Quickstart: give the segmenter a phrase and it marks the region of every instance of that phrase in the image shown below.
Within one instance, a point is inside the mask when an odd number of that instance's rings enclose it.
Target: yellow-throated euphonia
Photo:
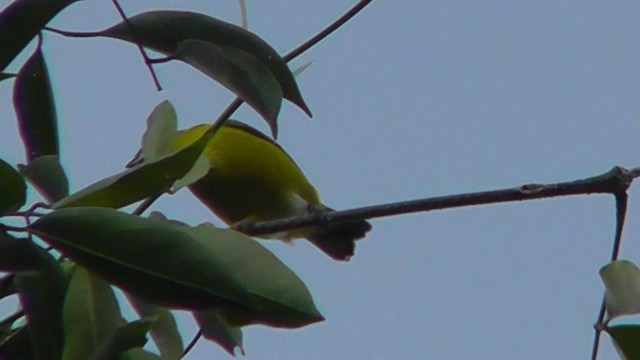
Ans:
[[[266,221],[332,210],[321,203],[317,192],[290,156],[276,142],[257,130],[241,122],[229,120],[217,131],[204,150],[210,162],[211,168],[207,175],[189,186],[190,191],[222,220],[230,225],[237,224],[244,221]],[[360,220],[298,230],[267,236],[286,240],[304,237],[334,259],[339,260],[347,260],[354,254],[355,240],[362,238],[372,227],[367,221]],[[174,144],[176,149],[183,148],[198,139],[211,125],[203,124],[179,131]]]

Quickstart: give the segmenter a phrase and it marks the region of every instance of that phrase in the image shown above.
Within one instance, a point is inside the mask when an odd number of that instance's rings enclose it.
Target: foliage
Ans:
[[[176,191],[201,177],[210,169],[201,156],[204,146],[215,132],[215,126],[190,146],[174,152],[169,145],[176,133],[177,115],[169,101],[161,102],[150,116],[141,151],[145,161],[69,195],[68,178],[59,160],[58,124],[54,96],[40,34],[49,20],[75,1],[53,1],[47,6],[31,0],[16,0],[0,14],[0,80],[13,79],[13,101],[28,163],[16,167],[0,159],[0,216],[25,218],[27,226],[19,227],[0,224],[0,269],[8,274],[2,291],[5,296],[18,293],[22,308],[21,312],[5,320],[0,340],[0,356],[7,359],[80,358],[108,359],[115,358],[141,359],[158,357],[141,348],[150,334],[163,359],[175,359],[183,356],[183,340],[170,309],[185,309],[192,312],[205,338],[219,344],[232,355],[237,347],[242,351],[242,327],[251,324],[296,328],[323,320],[306,286],[296,274],[254,239],[233,230],[215,228],[211,225],[190,226],[155,213],[148,217],[141,216],[143,209],[128,213],[117,209],[146,199],[148,206],[160,194],[169,190]],[[277,132],[277,119],[283,99],[288,99],[311,115],[285,60],[266,42],[250,31],[203,14],[178,11],[149,11],[134,16],[103,31],[75,35],[112,37],[164,53],[168,57],[155,62],[178,60],[188,63],[233,92],[266,120],[275,136]],[[141,318],[130,323],[124,319],[112,286],[122,289]],[[15,76],[2,72],[36,36],[37,47]],[[39,192],[45,202],[25,209],[28,183]]]

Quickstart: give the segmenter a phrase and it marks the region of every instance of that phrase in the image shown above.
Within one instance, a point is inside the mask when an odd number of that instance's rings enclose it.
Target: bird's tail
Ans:
[[[309,241],[335,260],[344,261],[348,261],[354,255],[355,247],[355,241],[365,237],[366,233],[371,230],[372,227],[370,223],[364,220],[356,220],[347,222],[333,223],[319,226],[313,229],[305,236]],[[332,209],[324,207],[320,211],[331,211]]]

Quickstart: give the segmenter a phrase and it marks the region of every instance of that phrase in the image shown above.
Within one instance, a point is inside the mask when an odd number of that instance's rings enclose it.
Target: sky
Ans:
[[[579,179],[600,174],[615,166],[640,167],[639,121],[640,3],[629,1],[445,1],[376,1],[343,28],[291,63],[293,68],[313,60],[313,64],[297,79],[314,119],[286,101],[279,118],[279,142],[299,164],[329,206],[341,209],[435,196]],[[272,241],[264,243],[305,281],[327,321],[294,330],[252,326],[244,329],[245,359],[585,359],[590,355],[595,322],[604,290],[597,271],[609,261],[615,224],[613,197],[593,195],[455,209],[374,219],[372,233],[358,244],[355,257],[348,263],[336,263],[303,240],[290,245]],[[180,128],[215,119],[234,95],[182,62],[156,66],[164,91],[157,92],[135,46],[112,39],[70,39],[46,33],[44,46],[55,93],[62,144],[62,160],[74,191],[121,170],[138,149],[148,113],[162,100],[169,99],[178,110]],[[284,55],[354,5],[354,1],[248,1],[249,27]],[[69,30],[100,30],[120,21],[110,1],[84,1],[73,5],[53,20],[51,26]],[[162,8],[194,10],[235,23],[241,22],[238,1],[201,1],[136,0],[122,3],[128,14]],[[12,81],[0,82],[0,157],[11,163],[24,162],[24,152],[17,131],[11,103]],[[160,199],[154,209],[191,224],[218,220],[186,191]],[[640,190],[632,185],[621,257],[640,263]],[[230,357],[217,345],[200,340],[189,359],[222,359]],[[234,117],[266,131],[267,127],[256,113],[245,105]],[[197,330],[189,317],[178,314],[186,343]],[[600,359],[618,358],[606,334],[602,337]],[[11,313],[15,303],[0,302],[2,313]],[[15,71],[32,47],[10,67]]]

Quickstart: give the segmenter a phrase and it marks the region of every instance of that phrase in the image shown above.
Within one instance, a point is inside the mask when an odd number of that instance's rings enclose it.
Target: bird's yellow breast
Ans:
[[[241,123],[230,121],[218,130],[205,149],[205,153],[209,160],[212,168],[206,176],[190,186],[191,191],[223,220],[230,224],[245,220],[269,220],[298,215],[305,211],[307,204],[316,205],[320,204],[317,192],[296,164],[282,148],[260,132]],[[210,125],[199,125],[179,132],[175,142],[175,148],[181,148],[195,141],[208,129]]]

